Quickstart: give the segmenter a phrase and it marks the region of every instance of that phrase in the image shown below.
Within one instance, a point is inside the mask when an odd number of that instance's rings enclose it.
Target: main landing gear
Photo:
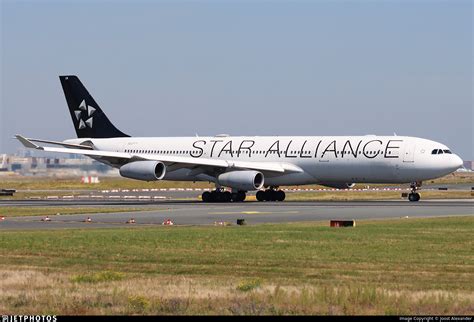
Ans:
[[[408,195],[408,200],[411,202],[416,202],[420,200],[420,195],[417,191],[421,186],[421,182],[412,182],[410,185],[411,191]]]
[[[210,192],[208,191],[203,192],[202,197],[202,201],[205,202],[242,202],[245,200],[246,196],[246,192],[244,191],[233,192],[225,191],[222,189],[217,189]]]
[[[286,196],[284,191],[280,190],[276,190],[272,188],[271,188],[264,191],[261,190],[257,192],[256,197],[257,201],[284,201],[284,200]]]

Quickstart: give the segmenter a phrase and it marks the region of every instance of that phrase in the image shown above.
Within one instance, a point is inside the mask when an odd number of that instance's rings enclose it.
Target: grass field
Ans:
[[[95,189],[99,190],[104,189],[132,189],[175,188],[212,188],[215,186],[206,182],[198,182],[194,183],[190,182],[165,181],[151,182],[147,182],[115,177],[104,177],[100,178],[101,182],[97,184],[84,184],[80,182],[80,178],[65,178],[43,177],[31,177],[8,176],[0,178],[0,188],[12,188],[18,190],[72,190]],[[452,183],[474,183],[474,173],[464,172],[460,172],[451,174],[441,178],[424,182],[424,184],[433,183],[445,184]],[[321,186],[315,185],[308,185],[303,188],[321,188]],[[367,184],[358,184],[355,188],[363,188]],[[387,185],[377,185],[369,184],[370,187],[385,186]],[[296,186],[290,186],[287,188],[296,188]],[[410,185],[403,185],[407,187]]]
[[[30,206],[28,207],[0,207],[0,216],[12,217],[27,216],[52,216],[58,214],[64,215],[71,214],[82,214],[105,213],[128,212],[158,210],[160,207],[149,207],[145,208],[141,207],[95,207],[96,206],[88,207],[38,207]]]
[[[172,181],[162,181],[148,182],[117,177],[100,177],[100,183],[94,184],[87,184],[81,183],[80,177],[74,178],[35,177],[5,177],[0,179],[2,188],[13,188],[17,190],[32,190],[30,191],[39,190],[76,190],[93,189],[97,190],[108,189],[135,189],[172,188],[190,188],[188,187],[199,188],[213,187],[215,186],[205,182],[198,182],[194,183],[190,182]]]
[[[406,219],[357,222],[356,228],[329,228],[326,223],[311,223],[218,227],[174,227],[72,230],[38,231],[5,231],[0,234],[0,311],[5,314],[240,314],[441,314],[474,314],[474,216],[431,219]]]

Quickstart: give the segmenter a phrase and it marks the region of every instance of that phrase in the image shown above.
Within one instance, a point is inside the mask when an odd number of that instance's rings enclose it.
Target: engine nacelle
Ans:
[[[340,189],[349,189],[354,187],[355,185],[355,183],[318,183],[321,185],[333,188]]]
[[[166,172],[166,168],[165,164],[159,161],[135,161],[126,164],[120,167],[119,171],[121,176],[133,179],[148,181],[152,181],[161,180],[165,176]]]
[[[243,191],[247,191],[258,190],[262,188],[264,184],[264,178],[263,174],[257,171],[247,170],[241,171],[234,171],[228,172],[221,174],[217,177],[217,181],[220,185],[233,188],[239,190]]]

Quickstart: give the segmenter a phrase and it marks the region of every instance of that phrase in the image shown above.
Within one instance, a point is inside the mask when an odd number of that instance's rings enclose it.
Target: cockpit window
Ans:
[[[432,150],[431,154],[443,154],[443,153],[447,154],[451,154],[453,153],[449,150],[447,149],[445,150],[439,149],[436,149]]]

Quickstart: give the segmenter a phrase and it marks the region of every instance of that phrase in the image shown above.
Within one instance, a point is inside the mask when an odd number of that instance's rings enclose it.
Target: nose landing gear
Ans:
[[[416,202],[420,200],[420,195],[417,191],[422,184],[421,182],[412,182],[410,185],[411,191],[408,195],[408,200],[411,202]]]

